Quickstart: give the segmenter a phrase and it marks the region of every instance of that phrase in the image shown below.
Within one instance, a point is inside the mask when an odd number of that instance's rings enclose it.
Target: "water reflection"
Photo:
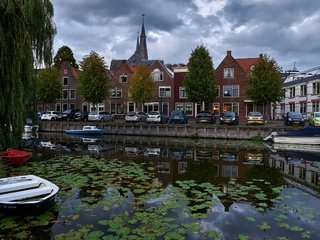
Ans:
[[[64,151],[94,154],[103,158],[117,158],[126,160],[141,159],[147,158],[152,161],[156,161],[158,173],[164,185],[186,178],[187,169],[194,169],[203,162],[212,167],[207,166],[203,167],[211,169],[210,175],[217,179],[222,183],[230,178],[235,178],[239,182],[243,182],[249,169],[259,166],[268,166],[274,169],[278,169],[288,178],[311,189],[319,191],[320,187],[320,152],[312,151],[297,151],[297,147],[287,149],[278,147],[274,148],[263,144],[254,144],[247,141],[230,141],[198,139],[179,139],[147,137],[117,136],[86,137],[80,136],[76,137],[71,135],[59,134],[39,133],[37,147],[58,151]]]
[[[110,239],[141,239],[145,236],[149,239],[163,238],[172,239],[214,239],[214,235],[223,239],[295,239],[300,238],[319,239],[320,233],[317,224],[320,220],[319,214],[319,161],[310,160],[319,158],[318,153],[304,154],[282,151],[271,151],[269,147],[244,141],[220,141],[196,139],[178,139],[113,136],[106,136],[102,139],[90,138],[71,138],[63,134],[41,134],[33,143],[34,158],[24,166],[15,168],[1,164],[0,176],[15,175],[27,172],[43,175],[60,186],[59,198],[56,208],[42,215],[37,222],[33,217],[17,219],[7,218],[0,215],[0,238],[9,239],[21,238],[32,239]],[[32,232],[36,227],[37,233]]]

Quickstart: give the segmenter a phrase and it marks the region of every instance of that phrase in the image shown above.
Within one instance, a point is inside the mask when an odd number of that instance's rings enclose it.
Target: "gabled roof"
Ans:
[[[251,66],[257,64],[259,62],[260,58],[258,57],[256,58],[241,58],[235,59],[236,61],[240,66],[246,73],[249,73],[250,71]]]

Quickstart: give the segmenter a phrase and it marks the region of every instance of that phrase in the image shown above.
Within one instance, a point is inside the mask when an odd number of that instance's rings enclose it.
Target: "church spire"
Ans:
[[[142,25],[140,37],[140,50],[139,48],[140,58],[142,60],[148,60],[148,54],[147,50],[146,37],[144,23],[144,19],[145,15],[143,13],[142,16]]]
[[[139,45],[140,47],[139,40],[139,32],[137,32],[137,37],[136,48],[135,53],[139,53]]]

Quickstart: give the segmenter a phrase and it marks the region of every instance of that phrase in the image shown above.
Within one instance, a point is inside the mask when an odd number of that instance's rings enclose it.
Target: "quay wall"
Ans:
[[[225,139],[247,140],[253,137],[264,137],[268,136],[273,132],[281,132],[291,128],[280,126],[272,126],[268,125],[260,126],[249,126],[243,125],[231,126],[227,125],[185,124],[149,124],[141,123],[137,124],[119,123],[115,122],[107,123],[96,123],[92,122],[88,123],[76,122],[49,122],[41,121],[39,124],[39,131],[44,132],[64,132],[69,129],[81,129],[85,125],[94,125],[105,130],[106,134],[116,135],[149,136],[174,137],[193,138]]]

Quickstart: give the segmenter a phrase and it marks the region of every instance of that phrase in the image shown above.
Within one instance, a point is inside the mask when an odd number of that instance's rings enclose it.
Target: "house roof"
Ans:
[[[257,64],[259,62],[260,58],[259,57],[257,58],[241,58],[235,59],[242,69],[247,73],[251,72],[250,71],[251,66]]]

